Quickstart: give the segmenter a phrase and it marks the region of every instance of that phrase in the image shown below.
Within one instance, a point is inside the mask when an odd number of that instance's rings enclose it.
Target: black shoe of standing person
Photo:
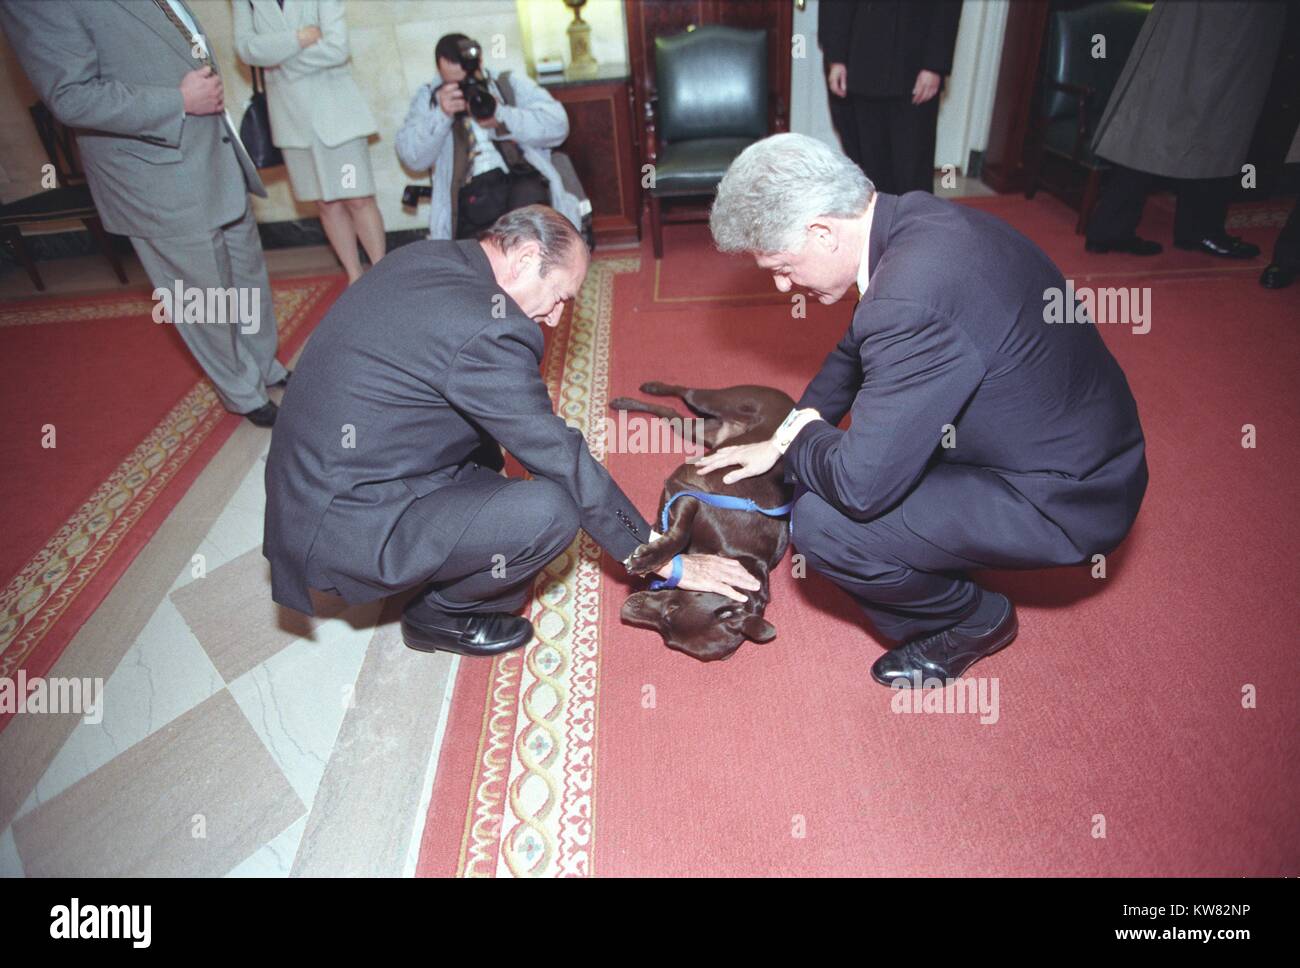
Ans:
[[[1135,235],[1121,240],[1106,242],[1089,239],[1085,242],[1085,250],[1092,253],[1102,253],[1115,252],[1139,256],[1153,256],[1162,252],[1163,248],[1160,243],[1154,241],[1142,239]]]
[[[1194,240],[1175,241],[1175,246],[1181,249],[1200,252],[1220,258],[1235,259],[1251,259],[1260,255],[1260,248],[1256,245],[1245,242],[1238,237],[1223,234]]]
[[[403,640],[408,647],[423,652],[445,651],[468,656],[494,656],[523,646],[533,637],[533,627],[529,621],[519,616],[504,612],[451,613],[439,610],[421,602],[405,609],[401,622]]]
[[[274,388],[283,388],[287,386],[292,375],[292,371],[288,369],[283,379],[272,384],[270,386]]]
[[[871,667],[871,676],[884,686],[924,687],[927,679],[944,681],[957,678],[974,663],[1011,643],[1018,631],[1018,620],[1012,603],[1003,595],[986,591],[982,594],[1000,601],[996,619],[980,628],[961,623],[954,627],[915,638],[883,654]]]
[[[278,412],[278,407],[272,400],[252,411],[241,414],[256,426],[268,428],[274,425]]]
[[[1295,271],[1286,269],[1280,265],[1273,263],[1266,267],[1259,280],[1261,286],[1268,289],[1281,289],[1290,286],[1293,282],[1296,275]]]

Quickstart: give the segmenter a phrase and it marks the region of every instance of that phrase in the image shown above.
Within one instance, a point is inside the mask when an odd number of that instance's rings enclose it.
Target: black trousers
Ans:
[[[1055,525],[998,475],[978,467],[937,463],[899,505],[871,521],[853,520],[802,485],[797,485],[791,520],[792,542],[810,566],[850,593],[881,634],[897,643],[953,626],[977,611],[982,589],[964,573],[975,568],[1036,568],[1078,563],[1085,558],[1059,527]],[[952,507],[979,509],[961,517],[959,526],[953,527]],[[941,531],[933,522],[948,521]]]
[[[1161,178],[1151,173],[1116,165],[1106,176],[1098,202],[1087,228],[1088,241],[1104,243],[1118,242],[1133,237],[1141,218],[1147,194]],[[1233,178],[1171,179],[1177,195],[1174,235],[1175,243],[1194,243],[1204,238],[1223,236],[1228,205],[1233,187]]]
[[[912,105],[909,97],[871,98],[850,94],[845,98],[829,95],[832,118],[846,155],[862,168],[878,190],[893,194],[901,194],[914,190],[933,191],[936,132],[939,97],[935,97],[919,106]]]
[[[1294,272],[1300,272],[1300,199],[1297,200],[1281,233],[1276,241],[1272,262],[1287,270]]]
[[[448,558],[429,575],[423,593],[408,604],[406,612],[416,618],[428,607],[450,612],[515,611],[526,601],[536,574],[571,543],[579,527],[578,509],[565,489],[544,479],[505,478],[487,468],[476,468],[455,483],[420,498],[402,515],[391,543],[413,548],[422,536],[453,521],[464,521],[467,508],[476,508]]]

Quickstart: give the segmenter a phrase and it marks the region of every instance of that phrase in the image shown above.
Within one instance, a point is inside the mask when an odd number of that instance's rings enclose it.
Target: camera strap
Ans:
[[[513,173],[526,167],[531,168],[523,157],[522,150],[513,139],[493,141],[507,166]],[[494,79],[504,105],[515,107],[514,93],[510,81],[510,71],[505,71]]]

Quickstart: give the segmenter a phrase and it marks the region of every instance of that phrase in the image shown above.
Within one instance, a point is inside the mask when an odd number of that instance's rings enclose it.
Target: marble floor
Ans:
[[[244,422],[223,446],[56,664],[50,676],[104,678],[103,720],[92,724],[73,716],[17,716],[0,737],[0,875],[266,875],[321,874],[411,875],[458,658],[415,653],[402,646],[395,627],[396,605],[379,603],[352,608],[322,598],[318,618],[309,619],[270,603],[268,567],[260,552],[264,498],[262,478],[270,434]],[[51,295],[110,289],[116,285],[102,259],[91,257],[42,264]],[[337,267],[326,248],[267,252],[272,275],[333,271]],[[0,296],[28,295],[31,287],[24,274],[10,269],[0,285]],[[132,282],[144,282],[138,264],[128,265]]]
[[[51,672],[51,676],[105,676],[102,721],[93,724],[61,716],[18,716],[0,737],[0,772],[26,796],[0,835],[0,872],[9,875],[286,875],[290,873],[402,875],[413,872],[441,729],[456,669],[455,656],[415,654],[401,646],[392,619],[378,603],[349,609],[322,599],[321,617],[309,620],[270,603],[268,567],[260,552],[263,505],[262,472],[270,435],[246,424],[229,440]],[[31,765],[54,749],[33,786]],[[131,625],[114,620],[124,613],[134,617]]]

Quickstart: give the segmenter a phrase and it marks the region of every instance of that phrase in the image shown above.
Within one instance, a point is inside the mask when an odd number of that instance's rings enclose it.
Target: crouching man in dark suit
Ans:
[[[764,473],[783,455],[796,495],[791,521],[793,543],[811,564],[855,598],[881,633],[899,645],[876,660],[871,674],[881,684],[907,686],[960,676],[971,664],[1011,642],[1018,627],[1013,603],[964,577],[966,569],[1060,566],[1084,562],[1115,549],[1134,522],[1148,479],[1138,411],[1124,375],[1094,326],[1045,323],[1045,298],[1066,289],[1060,270],[1035,245],[996,217],[922,193],[882,195],[850,160],[805,135],[781,134],[753,144],[735,160],[721,183],[710,221],[715,241],[722,251],[747,252],[773,274],[778,289],[807,288],[824,304],[834,303],[856,281],[860,295],[850,327],[771,441],[721,449],[696,466],[703,474],[734,465],[725,482]],[[850,412],[849,430],[836,426]]]
[[[424,588],[405,608],[401,628],[408,647],[490,656],[525,644],[533,635],[529,621],[516,615],[537,572],[571,543],[579,526],[621,562],[652,535],[648,524],[590,453],[581,434],[555,415],[539,369],[544,343],[539,323],[554,327],[585,277],[589,257],[583,240],[565,218],[546,206],[528,206],[503,215],[481,239],[411,243],[389,255],[343,294],[314,332],[285,395],[267,459],[264,553],[271,563],[274,601],[310,613],[309,587],[337,594],[354,604],[417,586]],[[741,601],[759,583],[736,561],[702,555],[685,557],[681,587],[717,592]],[[530,481],[502,476],[502,445],[534,476]]]

